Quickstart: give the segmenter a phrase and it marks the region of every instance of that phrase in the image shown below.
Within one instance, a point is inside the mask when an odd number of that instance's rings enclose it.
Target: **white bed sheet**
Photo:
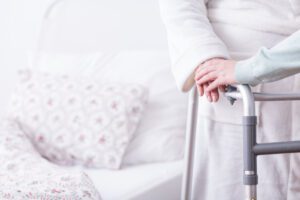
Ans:
[[[146,200],[150,199],[155,200],[175,200],[180,199],[181,180],[183,168],[183,161],[178,161],[174,162],[149,164],[127,167],[121,170],[117,171],[106,170],[88,169],[83,170],[89,175],[104,200]]]

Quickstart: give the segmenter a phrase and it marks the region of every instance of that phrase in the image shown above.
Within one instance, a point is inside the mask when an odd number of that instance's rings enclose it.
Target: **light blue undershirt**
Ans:
[[[295,74],[300,72],[300,30],[299,30],[272,48],[268,49],[264,47],[259,50],[256,55],[248,59],[237,62],[235,70],[235,78],[239,83],[244,84],[256,85],[260,83],[270,82],[278,80]]]

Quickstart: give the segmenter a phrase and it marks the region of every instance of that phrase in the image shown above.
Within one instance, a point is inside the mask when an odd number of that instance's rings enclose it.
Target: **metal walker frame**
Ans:
[[[233,104],[237,99],[241,99],[243,102],[243,108],[244,114],[242,118],[243,122],[243,156],[244,166],[243,177],[245,189],[245,200],[257,200],[257,187],[258,183],[257,168],[257,156],[262,155],[289,153],[300,153],[300,141],[279,142],[273,143],[264,143],[258,144],[256,140],[256,133],[257,117],[255,113],[255,101],[289,101],[300,100],[300,93],[282,93],[278,94],[272,93],[253,93],[248,85],[237,85],[236,87],[230,86],[225,95],[229,100]],[[192,182],[195,151],[196,144],[195,142],[197,126],[198,96],[196,86],[190,94],[188,119],[187,130],[187,134],[185,162],[185,170],[183,178],[182,193],[181,200],[192,200]]]

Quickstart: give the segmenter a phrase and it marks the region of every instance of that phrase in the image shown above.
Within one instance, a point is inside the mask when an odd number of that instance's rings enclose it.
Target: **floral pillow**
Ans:
[[[105,168],[116,169],[120,168],[124,154],[128,145],[131,140],[139,122],[147,100],[147,90],[140,85],[136,84],[109,83],[105,84],[98,84],[97,81],[88,79],[72,78],[66,75],[60,76],[29,70],[20,71],[20,83],[16,89],[11,102],[10,117],[17,121],[22,129],[27,135],[38,150],[41,155],[53,162],[63,165],[81,165],[89,167]]]
[[[15,200],[20,199],[24,200],[35,199],[67,199],[78,200],[82,199],[91,200],[102,200],[99,193],[88,176],[79,170],[75,169],[66,169],[50,163],[41,157],[36,151],[29,140],[14,122],[6,121],[1,121],[0,124],[0,200]]]

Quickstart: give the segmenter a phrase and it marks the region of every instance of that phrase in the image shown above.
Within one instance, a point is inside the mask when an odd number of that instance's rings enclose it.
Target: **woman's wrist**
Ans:
[[[256,85],[260,83],[260,81],[258,80],[253,72],[254,72],[255,62],[254,58],[250,58],[248,59],[236,62],[235,69],[235,73],[234,75],[237,82],[237,83],[241,84],[245,84]]]

